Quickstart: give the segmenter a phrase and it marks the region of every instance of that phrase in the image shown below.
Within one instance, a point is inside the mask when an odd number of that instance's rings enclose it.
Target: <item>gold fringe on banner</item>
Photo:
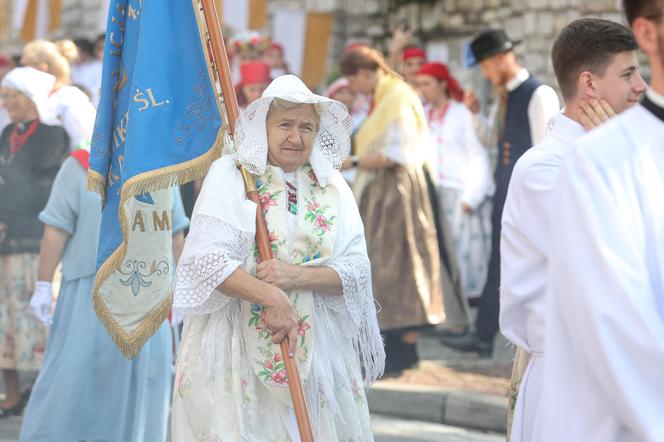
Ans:
[[[130,335],[121,327],[103,300],[96,293],[93,297],[93,307],[99,319],[102,323],[121,353],[130,360],[137,356],[147,340],[156,333],[163,323],[167,318],[172,306],[172,294],[169,294],[164,302],[159,305],[149,313],[136,330]]]
[[[105,193],[106,181],[105,177],[101,174],[92,169],[88,169],[87,176],[87,190],[101,195],[102,210],[105,205],[106,194]]]

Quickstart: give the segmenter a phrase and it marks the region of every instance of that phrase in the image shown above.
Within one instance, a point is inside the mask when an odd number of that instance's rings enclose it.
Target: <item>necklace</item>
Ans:
[[[442,122],[450,106],[449,100],[442,109],[441,107],[440,111],[439,109],[435,108],[432,106],[429,110],[429,121],[437,121]]]

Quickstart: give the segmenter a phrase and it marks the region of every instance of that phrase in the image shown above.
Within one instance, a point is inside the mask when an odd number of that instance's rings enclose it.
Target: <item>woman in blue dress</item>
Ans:
[[[20,436],[21,441],[31,442],[46,441],[164,441],[166,437],[172,380],[172,334],[167,320],[148,341],[135,359],[127,360],[119,351],[95,314],[91,300],[95,274],[96,250],[101,220],[99,195],[86,190],[87,151],[78,151],[65,161],[56,178],[48,203],[38,218],[46,225],[41,251],[37,290],[33,296],[49,297],[51,288],[50,284],[58,262],[62,261],[62,282],[42,367],[26,409]],[[188,224],[178,190],[174,192],[174,207],[172,215],[174,251],[181,250],[184,240],[182,231]],[[41,289],[47,296],[38,294]]]

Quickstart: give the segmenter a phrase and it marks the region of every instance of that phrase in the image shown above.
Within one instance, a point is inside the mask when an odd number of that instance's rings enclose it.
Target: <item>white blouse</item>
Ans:
[[[476,208],[485,198],[493,193],[494,187],[488,151],[481,144],[475,132],[472,114],[462,103],[452,100],[444,113],[439,110],[434,110],[429,104],[425,107],[433,149],[430,158],[430,164],[434,178],[438,186],[447,188],[462,190],[462,202]]]

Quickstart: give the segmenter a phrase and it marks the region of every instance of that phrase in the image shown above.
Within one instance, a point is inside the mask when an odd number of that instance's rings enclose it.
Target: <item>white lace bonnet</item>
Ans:
[[[235,135],[235,159],[256,177],[264,174],[266,168],[268,147],[266,123],[267,114],[272,101],[277,98],[295,103],[314,104],[320,116],[320,124],[309,160],[318,180],[322,186],[327,185],[334,170],[340,170],[342,162],[349,156],[351,145],[350,136],[352,128],[352,122],[345,105],[335,100],[313,94],[299,78],[293,75],[283,75],[273,80],[259,99],[250,104],[241,114],[236,126]]]

